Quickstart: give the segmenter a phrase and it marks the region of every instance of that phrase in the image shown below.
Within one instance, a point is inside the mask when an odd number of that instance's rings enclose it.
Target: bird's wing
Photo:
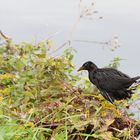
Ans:
[[[101,71],[105,71],[111,73],[109,74],[115,75],[126,78],[130,78],[130,76],[129,76],[126,74],[125,74],[122,72],[118,70],[111,68],[105,68],[101,69]]]
[[[101,91],[101,95],[107,100],[113,104],[114,100],[114,97],[109,94],[109,93],[104,90],[99,90]]]
[[[113,70],[113,72],[110,68],[110,70],[103,69],[103,70],[96,72],[95,77],[97,79],[98,83],[97,87],[101,87],[99,88],[106,91],[112,91],[124,88],[130,84],[131,84],[132,81],[131,78],[128,77],[122,74],[119,74],[121,73]]]

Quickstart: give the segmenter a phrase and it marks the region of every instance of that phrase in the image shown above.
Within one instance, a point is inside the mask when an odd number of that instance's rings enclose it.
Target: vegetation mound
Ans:
[[[73,74],[74,66],[72,62],[73,56],[73,48],[66,49],[62,55],[58,57],[49,56],[51,43],[49,39],[34,45],[28,43],[14,44],[9,38],[5,38],[0,46],[0,139],[3,140],[53,140],[103,140],[133,140],[137,139],[140,132],[140,127],[139,122],[128,117],[132,114],[121,113],[115,106],[104,100],[97,89],[91,85],[87,79],[82,78],[78,75]],[[116,102],[119,109],[126,103],[123,102]],[[80,86],[84,84],[84,87]]]

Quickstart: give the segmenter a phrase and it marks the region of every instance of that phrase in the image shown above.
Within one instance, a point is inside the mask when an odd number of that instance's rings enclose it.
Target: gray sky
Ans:
[[[116,56],[120,56],[122,58],[127,60],[122,61],[120,69],[131,76],[140,75],[140,66],[139,62],[140,58],[140,46],[139,48],[140,40],[140,0],[107,0],[109,1],[101,0],[97,0],[95,4],[95,9],[100,12],[91,20],[87,19],[82,19],[79,23],[74,35],[74,39],[79,39],[101,41],[107,41],[117,35],[119,37],[119,41],[122,46],[115,51],[116,52],[112,52],[106,48],[104,51],[100,45],[78,42],[73,44],[73,46],[78,52],[75,57],[74,62],[78,68],[84,61],[91,60],[98,64],[101,67],[107,65],[111,59],[112,59]],[[0,0],[1,7],[0,8],[0,29],[5,33],[13,38],[16,42],[25,41],[32,41],[36,39],[40,40],[46,38],[50,35],[56,32],[60,33],[54,37],[55,44],[55,48],[61,45],[66,41],[70,31],[78,16],[78,8],[79,0]],[[97,19],[99,16],[103,16],[102,20]],[[86,6],[89,3],[85,3]]]

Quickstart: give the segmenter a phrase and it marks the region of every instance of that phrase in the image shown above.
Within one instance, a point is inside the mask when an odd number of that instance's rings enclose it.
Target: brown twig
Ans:
[[[11,39],[12,41],[12,39],[8,37],[1,31],[0,32],[0,36],[7,42],[9,42]]]

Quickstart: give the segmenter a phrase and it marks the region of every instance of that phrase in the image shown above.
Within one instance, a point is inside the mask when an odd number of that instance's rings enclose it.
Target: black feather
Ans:
[[[103,97],[107,100],[112,103],[115,101],[113,100],[120,100],[128,98],[131,98],[131,95],[134,93],[129,88],[132,84],[137,82],[138,79],[140,79],[140,76],[132,78],[125,74],[115,69],[109,68],[98,68],[95,64],[90,61],[87,61],[89,62],[84,63],[80,70],[87,70],[89,73],[89,78],[92,83],[100,90]]]

